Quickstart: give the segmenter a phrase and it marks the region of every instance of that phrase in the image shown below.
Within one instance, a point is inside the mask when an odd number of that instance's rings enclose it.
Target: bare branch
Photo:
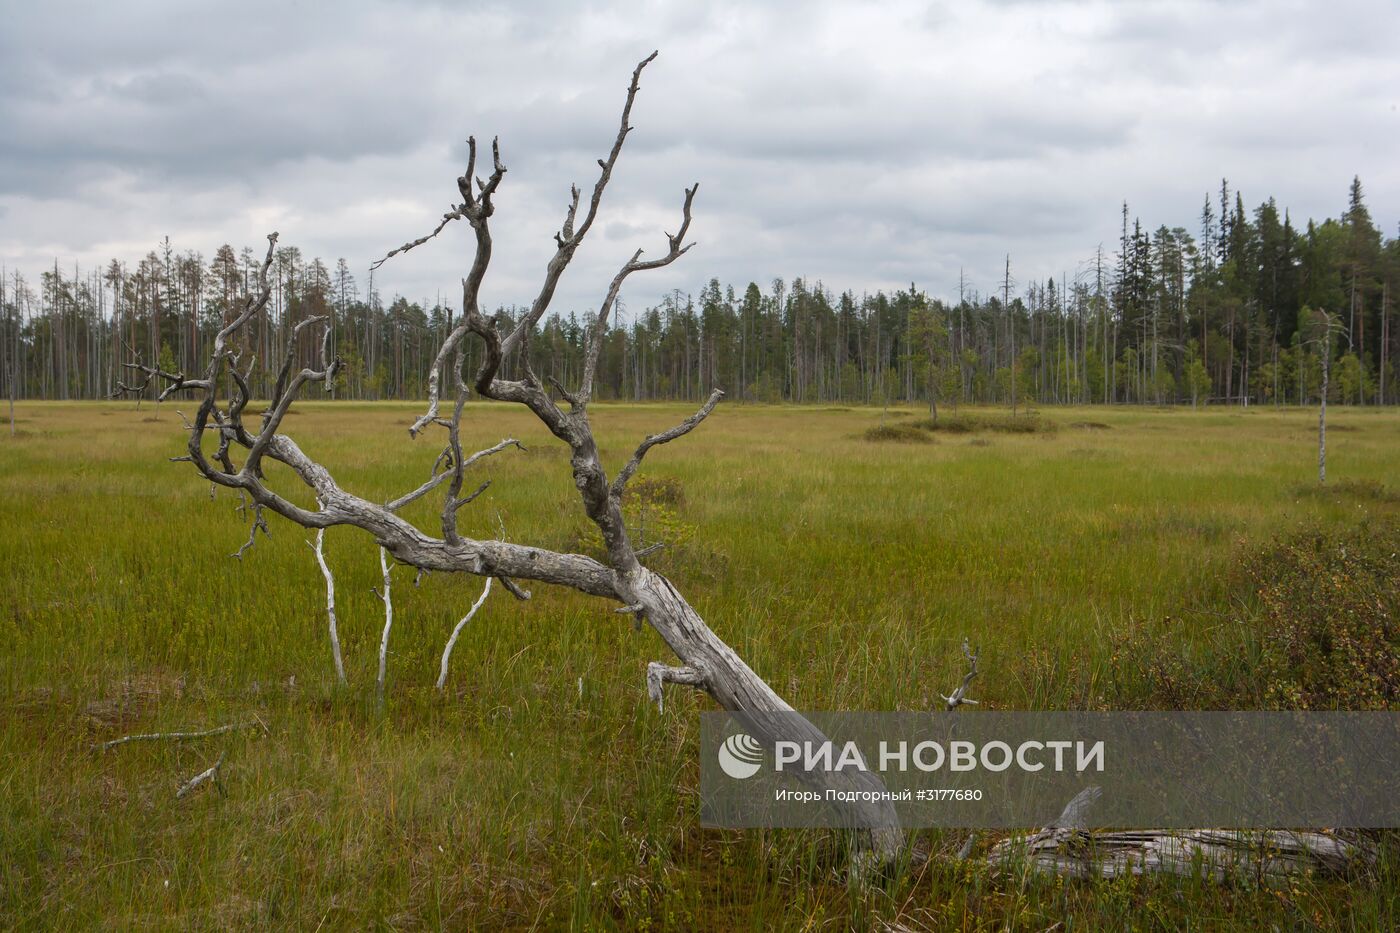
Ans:
[[[479,291],[490,261],[493,246],[488,221],[494,210],[492,198],[506,171],[500,159],[498,140],[492,142],[493,170],[488,182],[478,184],[478,193],[472,191],[472,181],[477,155],[475,136],[469,138],[469,161],[466,173],[457,179],[458,188],[464,200],[458,211],[471,223],[476,239],[476,250],[471,269],[463,281],[463,320],[451,332],[440,347],[429,374],[429,403],[426,411],[408,428],[413,438],[438,416],[441,372],[468,332],[475,329],[469,323],[481,317],[478,302]]]
[[[668,683],[688,685],[704,689],[708,682],[708,675],[703,668],[693,665],[678,667],[669,666],[653,661],[648,664],[646,678],[649,698],[657,704],[658,712],[664,712],[664,703],[663,684]]]
[[[96,752],[106,751],[121,745],[132,742],[165,740],[182,741],[210,737],[244,729],[261,727],[266,728],[259,719],[245,722],[234,723],[206,730],[189,732],[185,731],[129,735],[92,746],[92,750]]]
[[[532,329],[542,318],[551,301],[560,277],[595,220],[603,194],[630,129],[629,123],[631,110],[639,89],[640,76],[644,68],[658,56],[655,51],[635,66],[622,112],[618,133],[607,158],[598,160],[600,171],[585,216],[575,225],[578,203],[577,188],[573,189],[573,198],[562,230],[556,238],[557,252],[548,264],[541,289],[530,309],[502,343],[502,352],[508,356],[515,348],[525,331]]]
[[[482,592],[466,614],[455,626],[445,647],[441,660],[440,673],[436,686],[439,691],[444,690],[449,667],[451,653],[462,630],[484,603],[491,590],[493,578],[487,577]]]
[[[698,190],[698,183],[685,190],[681,226],[675,235],[668,234],[669,248],[667,255],[655,260],[639,261],[643,251],[639,248],[614,277],[594,322],[586,349],[582,380],[578,395],[578,402],[569,399],[576,408],[586,404],[591,397],[598,358],[607,327],[610,312],[627,277],[634,272],[651,270],[669,265],[690,249],[690,245],[681,245],[691,223],[691,209],[694,196]]]
[[[555,390],[558,391],[561,397],[570,404],[571,408],[578,409],[580,405],[578,397],[572,393],[557,379],[553,375],[547,375],[546,379]]]
[[[940,695],[946,702],[946,710],[951,712],[964,704],[977,705],[978,701],[966,698],[966,693],[971,682],[978,674],[978,655],[972,651],[965,638],[962,644],[962,651],[965,657],[969,662],[970,668],[957,688],[949,695]]]
[[[639,467],[643,458],[652,447],[669,442],[685,435],[699,425],[714,409],[725,394],[721,389],[715,389],[705,404],[694,414],[678,425],[660,434],[648,436],[637,449],[632,458],[622,469],[612,483],[610,494],[613,499],[620,501],[626,486]]]
[[[374,262],[370,266],[371,271],[376,270],[388,260],[396,255],[406,252],[429,241],[439,235],[446,226],[453,220],[460,219],[464,216],[460,209],[455,208],[443,214],[441,221],[431,233],[408,242],[401,246],[388,252],[384,257]]]
[[[212,781],[217,784],[219,771],[228,755],[226,749],[213,766],[206,770],[196,775],[180,787],[176,793],[176,798],[181,799],[205,783]]]
[[[491,485],[491,480],[486,480],[471,493],[464,497],[453,500],[452,509],[455,511],[472,502],[488,489]]]
[[[462,464],[464,469],[485,458],[501,452],[513,446],[525,453],[526,449],[516,438],[506,438],[491,447],[479,451],[466,458]]]
[[[326,583],[327,597],[327,611],[329,623],[329,633],[334,665],[338,681],[344,687],[348,682],[344,670],[340,642],[338,637],[335,598],[334,579],[323,553],[324,528],[318,529],[314,546],[307,542],[313,549],[318,563]]]
[[[254,544],[257,532],[261,530],[265,537],[270,537],[270,532],[267,524],[263,516],[263,506],[257,503],[254,507],[254,513],[248,539],[237,551],[229,556],[241,560],[243,556]]]
[[[117,381],[116,387],[109,397],[114,398],[124,395],[141,393],[145,391],[154,377],[164,380],[170,384],[157,397],[156,402],[165,401],[169,396],[178,391],[194,389],[209,389],[208,380],[188,380],[183,373],[172,373],[144,365],[138,358],[138,362],[121,364],[124,368],[134,370],[145,374],[145,378],[140,384],[128,385]]]
[[[532,595],[531,591],[523,589],[508,576],[500,575],[498,578],[505,589],[519,601],[527,601],[531,599]]]
[[[311,316],[297,323],[288,337],[288,342],[283,364],[279,372],[270,400],[268,409],[264,414],[264,426],[272,418],[280,402],[289,389],[288,382],[295,358],[298,339],[303,329],[328,320],[328,316]]]
[[[383,584],[383,591],[379,594],[385,608],[385,624],[382,631],[378,660],[378,671],[376,683],[376,707],[382,711],[384,703],[388,644],[393,621],[393,608],[391,594],[391,569],[385,548],[381,546],[379,552]]]
[[[265,307],[271,296],[272,290],[269,274],[273,261],[278,234],[274,232],[267,236],[269,242],[264,261],[259,272],[260,291],[256,296],[249,294],[245,299],[243,310],[216,335],[212,356],[216,363],[221,362],[226,351],[225,346],[226,340],[235,333]]]
[[[315,316],[307,319],[297,324],[289,337],[287,353],[273,393],[273,403],[263,415],[263,424],[259,433],[252,441],[242,473],[260,473],[260,461],[268,446],[275,437],[280,424],[304,383],[317,381],[329,383],[340,364],[340,359],[324,364],[321,370],[302,369],[287,383],[294,360],[297,338],[304,327],[326,321],[326,316]]]
[[[391,512],[397,511],[406,505],[422,497],[440,485],[451,476],[451,472],[445,471],[440,473],[435,473],[432,478],[413,491],[384,504],[384,508]]]

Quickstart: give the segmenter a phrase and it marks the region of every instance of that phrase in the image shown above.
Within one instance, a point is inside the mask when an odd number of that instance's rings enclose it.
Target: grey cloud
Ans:
[[[1147,223],[1194,227],[1201,196],[1226,175],[1256,202],[1271,193],[1298,218],[1338,213],[1352,173],[1362,174],[1377,221],[1390,230],[1400,209],[1400,171],[1392,166],[1400,131],[1394,108],[1400,68],[1387,44],[1400,27],[1400,13],[1387,4],[1151,3],[616,4],[395,2],[219,5],[211,2],[17,6],[0,35],[0,256],[9,264],[105,260],[104,249],[142,253],[167,232],[178,246],[210,252],[219,242],[256,243],[273,222],[308,255],[346,256],[363,280],[370,259],[428,230],[455,197],[468,134],[500,138],[509,174],[498,199],[490,300],[527,301],[537,285],[573,181],[587,192],[614,135],[629,69],[655,47],[663,53],[645,77],[630,136],[597,230],[559,290],[558,309],[588,309],[632,248],[662,249],[686,184],[701,181],[693,231],[701,246],[682,263],[627,286],[635,309],[668,288],[806,275],[836,288],[902,287],[912,279],[946,295],[962,267],[987,287],[1008,251],[1026,279],[1067,271],[1116,235],[1117,205],[1126,197]],[[375,284],[416,297],[454,292],[468,235],[464,228],[383,267]]]

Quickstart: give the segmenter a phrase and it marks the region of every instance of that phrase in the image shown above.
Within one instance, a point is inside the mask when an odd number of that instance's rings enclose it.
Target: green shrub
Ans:
[[[1313,532],[1283,541],[1253,558],[1246,568],[1257,594],[1264,683],[1268,705],[1291,709],[1400,709],[1400,527],[1388,522],[1380,526],[1364,525],[1346,532]]]
[[[1324,499],[1347,499],[1389,505],[1400,504],[1400,494],[1381,483],[1370,480],[1348,479],[1324,484],[1310,482],[1299,484],[1292,489],[1296,495]]]
[[[1006,416],[959,413],[918,421],[916,427],[924,431],[957,434],[992,432],[1018,434],[1051,433],[1058,429],[1056,423],[1044,419],[1037,415]]]
[[[865,440],[871,442],[932,443],[933,438],[923,431],[918,426],[903,424],[898,425],[886,424],[868,428],[864,434]]]
[[[1373,710],[1400,709],[1400,525],[1387,522],[1361,525],[1344,531],[1314,530],[1287,535],[1242,560],[1236,569],[1230,622],[1220,626],[1218,618],[1193,619],[1189,631],[1211,633],[1191,643],[1165,637],[1144,628],[1111,636],[1108,706],[1118,708],[1175,709],[1296,709]]]

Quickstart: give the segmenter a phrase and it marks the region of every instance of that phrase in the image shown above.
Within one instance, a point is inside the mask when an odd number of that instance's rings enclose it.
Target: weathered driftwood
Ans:
[[[1001,868],[1021,868],[1083,878],[1112,878],[1127,874],[1161,873],[1203,877],[1218,881],[1234,878],[1274,878],[1300,874],[1339,876],[1372,865],[1376,854],[1370,846],[1323,833],[1276,830],[1162,829],[1091,831],[1083,828],[1086,812],[1101,797],[1101,789],[1092,786],[1079,793],[1051,825],[1032,835],[1007,838],[994,845],[987,860]]]
[[[306,320],[293,329],[272,397],[255,432],[241,418],[251,396],[233,344],[247,340],[242,330],[265,309],[273,290],[270,276],[277,236],[271,233],[255,291],[216,336],[205,375],[196,380],[138,365],[147,381],[117,390],[139,392],[154,377],[169,383],[161,397],[192,390],[202,400],[189,431],[186,460],[211,482],[245,493],[255,505],[311,530],[346,524],[365,530],[395,560],[421,571],[460,572],[495,578],[519,599],[527,596],[514,579],[560,585],[618,602],[651,626],[681,662],[675,666],[652,662],[644,672],[648,693],[656,697],[667,682],[697,687],[734,715],[750,735],[767,744],[781,740],[820,743],[827,737],[803,719],[712,630],[666,578],[642,565],[624,524],[621,502],[627,483],[650,450],[691,432],[711,413],[724,394],[717,389],[696,413],[674,428],[646,438],[611,482],[599,456],[588,413],[598,356],[621,285],[631,274],[667,266],[691,248],[685,241],[697,186],[686,189],[677,234],[667,236],[668,250],[656,259],[642,260],[638,249],[614,277],[592,324],[580,383],[572,391],[553,378],[543,383],[530,368],[527,340],[546,312],[560,279],[593,224],[626,137],[642,71],[655,57],[654,53],[634,68],[616,137],[585,205],[575,186],[537,297],[508,333],[480,311],[479,292],[491,258],[493,199],[506,171],[494,140],[488,178],[477,178],[477,143],[469,138],[467,170],[456,182],[460,198],[431,233],[394,250],[397,254],[431,241],[451,220],[466,220],[474,232],[475,251],[462,285],[462,316],[443,342],[429,372],[427,409],[409,428],[414,438],[433,426],[447,429],[443,475],[386,504],[367,500],[343,489],[328,470],[279,430],[292,402],[309,383],[330,387],[343,361],[330,355],[328,326],[322,339],[319,369],[295,368],[299,331],[316,321]],[[468,538],[457,529],[456,512],[473,497],[460,495],[467,461],[461,454],[459,430],[463,407],[472,390],[484,398],[526,406],[570,450],[573,479],[585,512],[601,533],[607,560],[502,541]],[[851,826],[876,826],[859,834],[864,853],[884,862],[902,850],[903,836],[891,803],[849,805]],[[445,484],[440,537],[428,534],[395,513],[399,507]],[[306,510],[268,485],[262,467],[265,457],[284,464],[313,491],[319,507]],[[874,774],[837,772],[821,780],[836,790],[880,791],[884,786]],[[463,343],[469,335],[481,343],[481,364],[468,384]],[[454,396],[451,417],[439,416],[445,379]],[[217,392],[231,381],[235,397],[221,405]],[[202,441],[207,430],[219,442],[211,457]],[[516,378],[505,378],[501,369],[514,360]],[[246,450],[241,466],[233,463],[235,449]],[[570,407],[565,413],[552,392]]]
[[[257,728],[267,729],[260,720],[234,723],[202,731],[185,731],[138,734],[129,735],[92,746],[93,751],[105,751],[131,742],[154,741],[183,741],[210,737],[244,729]]]
[[[1229,878],[1278,877],[1299,874],[1339,876],[1370,865],[1375,858],[1371,848],[1324,833],[1271,830],[1175,830],[1091,831],[1072,829],[1058,829],[1029,836],[1003,840],[993,847],[988,859],[1000,866],[1025,865],[1036,870],[1078,877],[1115,877],[1126,874],[1162,873],[1203,876],[1220,882]]]
[[[217,786],[219,772],[227,756],[226,749],[213,766],[197,774],[181,786],[176,793],[176,798],[181,799],[204,784],[213,781]]]

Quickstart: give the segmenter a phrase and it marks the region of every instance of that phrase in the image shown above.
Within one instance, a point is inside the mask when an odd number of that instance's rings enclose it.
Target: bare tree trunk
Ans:
[[[1319,412],[1318,447],[1318,472],[1320,484],[1325,484],[1326,478],[1326,415],[1329,383],[1330,361],[1330,329],[1324,341],[1321,393]]]

